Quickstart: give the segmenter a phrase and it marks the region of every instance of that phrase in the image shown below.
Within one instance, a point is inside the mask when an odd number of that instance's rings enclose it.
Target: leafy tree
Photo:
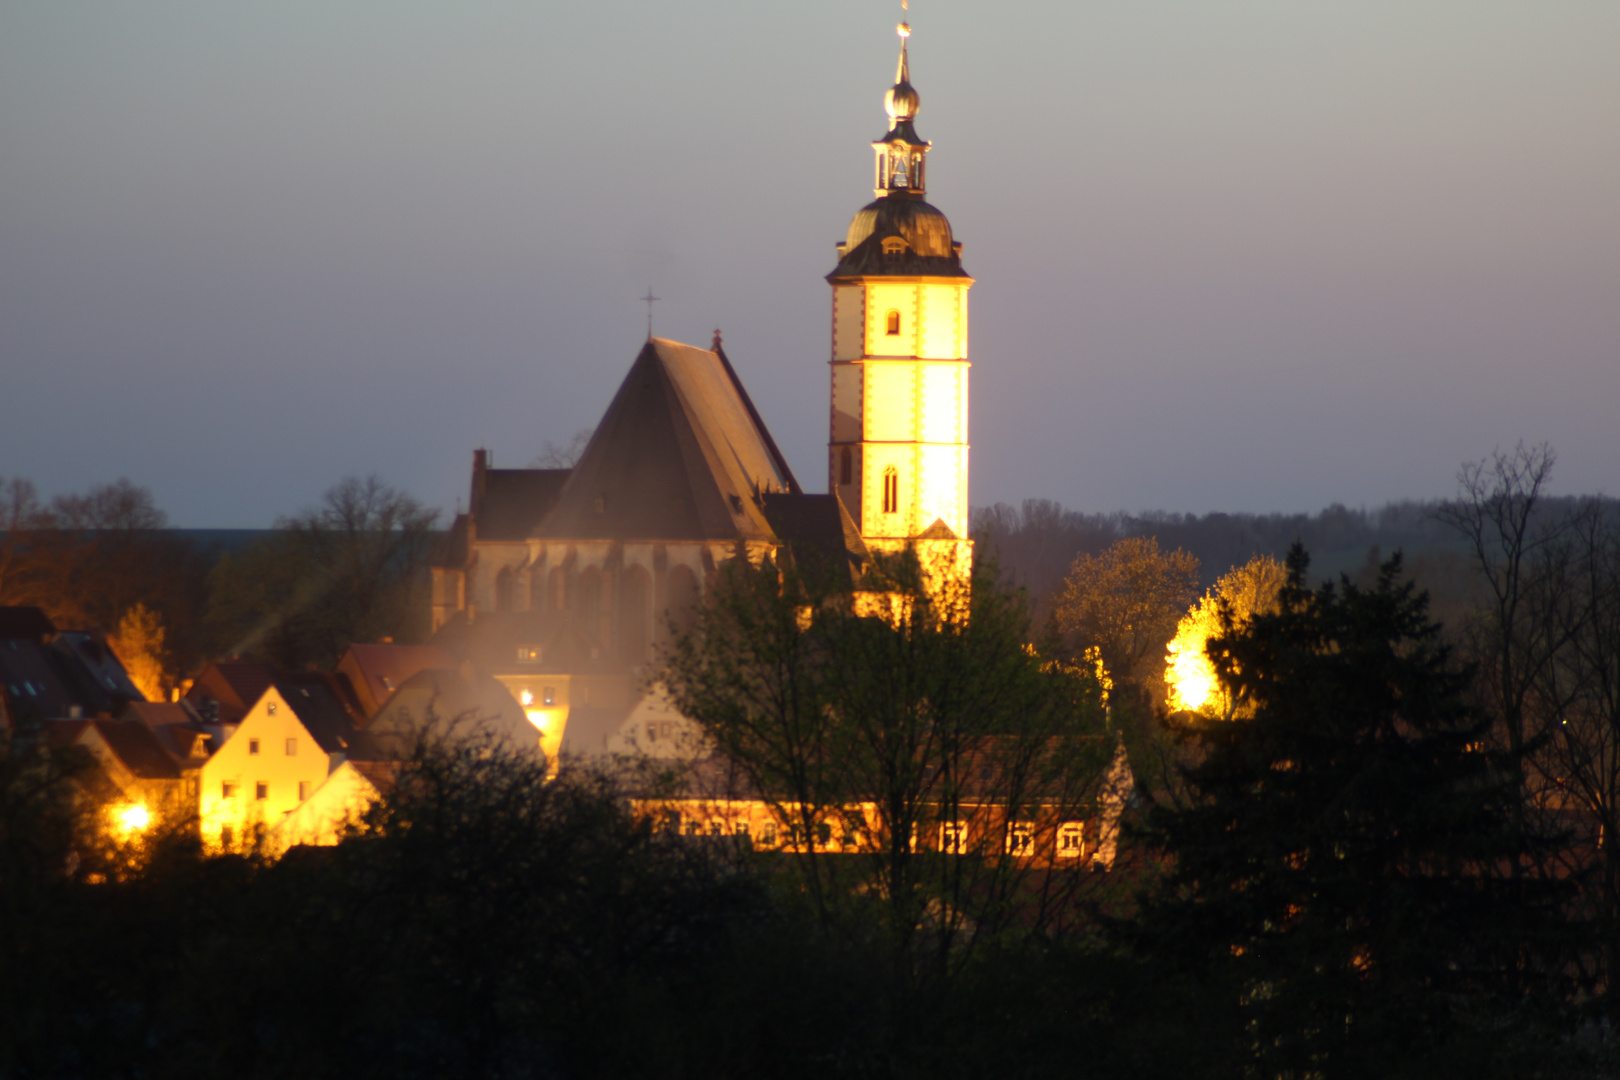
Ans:
[[[1277,612],[1261,614],[1209,643],[1219,680],[1242,707],[1232,720],[1193,719],[1183,732],[1199,753],[1185,772],[1191,802],[1149,810],[1143,836],[1171,860],[1162,881],[1142,898],[1141,920],[1126,933],[1139,949],[1203,974],[1215,995],[1227,995],[1247,1019],[1228,1045],[1263,1076],[1433,1075],[1459,1068],[1487,1071],[1512,1057],[1504,1043],[1498,1059],[1465,1054],[1474,1021],[1525,1002],[1540,948],[1556,941],[1555,905],[1566,895],[1556,884],[1511,878],[1502,871],[1535,853],[1535,844],[1517,829],[1514,759],[1486,744],[1490,718],[1468,703],[1468,673],[1459,668],[1395,556],[1368,590],[1343,582],[1308,590],[1304,550],[1295,547]]]
[[[1182,549],[1164,553],[1152,537],[1131,537],[1119,540],[1098,556],[1082,555],[1075,560],[1065,581],[1056,609],[1056,623],[1078,656],[1086,647],[1098,647],[1110,674],[1119,683],[1158,688],[1161,684],[1160,660],[1181,616],[1197,596],[1198,561]]]
[[[222,650],[235,655],[261,655],[286,668],[333,665],[350,643],[390,637],[403,642],[418,640],[427,634],[426,573],[437,537],[434,527],[438,513],[374,477],[345,479],[326,492],[319,508],[277,522],[274,534],[239,554],[223,557],[211,573],[209,615]]]
[[[929,591],[914,556],[891,561],[853,598],[794,568],[728,562],[690,633],[677,637],[663,680],[679,710],[699,723],[718,754],[735,766],[793,839],[784,847],[823,927],[840,931],[878,927],[894,971],[939,976],[956,971],[979,944],[1012,927],[1049,934],[1060,930],[1087,875],[1036,871],[1025,856],[1038,848],[1050,853],[1059,822],[1091,817],[1101,776],[1112,756],[1095,675],[1042,660],[1027,644],[1028,616],[1023,595],[996,588],[993,568],[979,570],[967,596],[960,585]],[[1028,850],[1011,826],[1031,825]]]
[[[109,643],[137,688],[150,701],[167,701],[173,680],[165,643],[166,635],[161,616],[141,603],[137,603],[126,611]]]
[[[1167,649],[1166,680],[1170,687],[1169,702],[1172,708],[1209,711],[1230,718],[1237,704],[1223,693],[1206,650],[1208,642],[1233,625],[1240,625],[1258,614],[1276,611],[1278,595],[1287,577],[1283,564],[1268,555],[1259,555],[1221,577],[1178,623],[1176,633]]]

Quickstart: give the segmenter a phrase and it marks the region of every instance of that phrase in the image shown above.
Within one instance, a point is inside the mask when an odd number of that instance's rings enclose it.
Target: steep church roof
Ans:
[[[641,351],[557,499],[535,533],[539,537],[668,540],[774,539],[758,498],[768,491],[799,492],[798,484],[723,354],[653,337]]]

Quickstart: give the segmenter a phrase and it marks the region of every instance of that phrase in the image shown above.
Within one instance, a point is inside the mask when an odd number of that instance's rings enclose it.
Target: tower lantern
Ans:
[[[926,156],[931,144],[917,137],[913,124],[920,102],[919,96],[910,83],[907,41],[910,35],[909,24],[901,23],[898,28],[901,45],[894,86],[885,94],[885,109],[889,117],[889,132],[872,144],[876,157],[874,194],[881,197],[896,191],[908,191],[920,196],[925,193]]]
[[[838,248],[839,262],[827,279],[833,289],[829,489],[843,499],[869,548],[892,551],[914,546],[933,566],[947,565],[964,577],[971,566],[971,543],[968,539],[968,404],[967,293],[974,281],[961,267],[961,249],[944,214],[925,200],[926,159],[932,145],[917,135],[914,123],[921,99],[909,80],[909,25],[902,23],[895,81],[883,99],[890,127],[875,143],[875,200],[858,211]]]

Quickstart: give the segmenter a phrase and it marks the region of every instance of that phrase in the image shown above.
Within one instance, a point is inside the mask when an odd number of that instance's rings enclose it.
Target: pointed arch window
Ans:
[[[898,336],[900,333],[900,314],[898,310],[891,310],[887,312],[886,321],[886,333],[890,336]]]
[[[842,486],[851,484],[853,471],[852,464],[852,454],[850,448],[844,447],[840,451],[839,482]]]
[[[883,476],[883,513],[888,514],[897,513],[899,506],[899,477],[897,469],[891,466],[886,469]]]

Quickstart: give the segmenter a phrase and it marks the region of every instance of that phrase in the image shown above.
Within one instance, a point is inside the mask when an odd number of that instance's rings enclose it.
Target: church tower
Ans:
[[[890,130],[875,143],[875,200],[856,213],[828,281],[833,289],[829,487],[849,509],[869,549],[895,551],[916,546],[926,565],[950,567],[952,575],[964,579],[971,565],[971,543],[968,539],[968,291],[974,280],[961,268],[961,250],[944,215],[925,200],[926,158],[931,146],[913,128],[920,97],[909,82],[908,25],[898,26],[901,42],[895,85],[884,95]]]

